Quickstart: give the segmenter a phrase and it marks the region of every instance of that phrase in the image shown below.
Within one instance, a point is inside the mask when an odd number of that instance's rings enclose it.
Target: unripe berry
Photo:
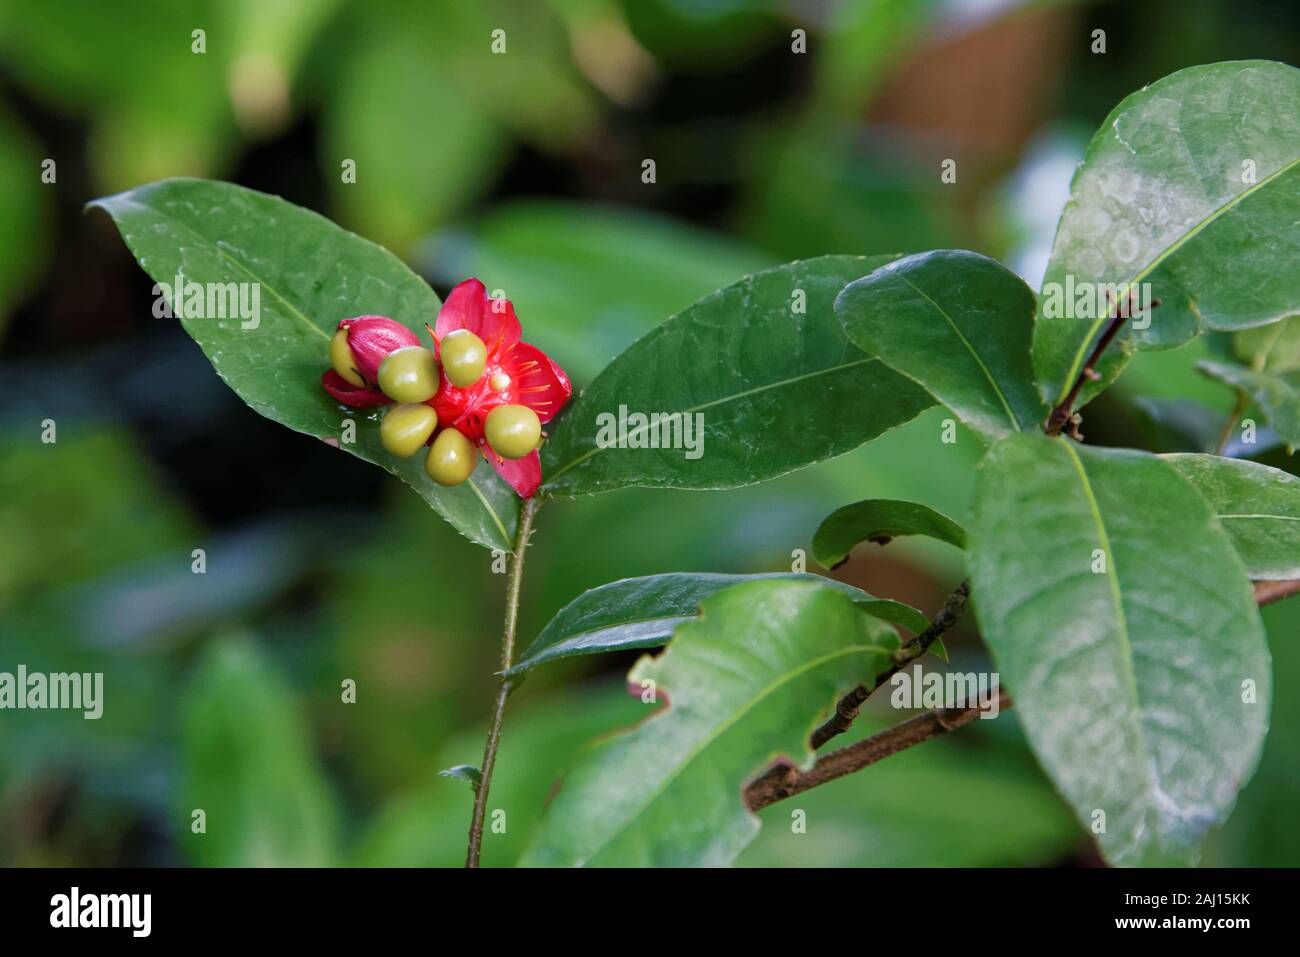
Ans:
[[[537,414],[525,405],[501,405],[490,411],[484,423],[484,434],[493,451],[505,459],[522,459],[537,448],[541,434],[541,425]]]
[[[407,346],[391,353],[380,363],[378,371],[378,383],[382,391],[397,402],[406,403],[422,403],[434,396],[439,387],[439,376],[435,356],[431,351],[420,346]]]
[[[457,329],[447,334],[441,341],[440,352],[444,373],[454,386],[464,388],[474,384],[482,376],[486,361],[486,348],[479,336],[467,329]]]
[[[436,412],[428,405],[420,403],[404,403],[390,407],[381,423],[380,433],[383,446],[389,453],[401,458],[408,458],[415,454],[428,440],[436,428],[438,421]]]
[[[338,329],[330,341],[330,358],[331,364],[336,373],[348,383],[359,388],[365,387],[366,383],[356,369],[356,361],[348,342],[348,329]]]
[[[457,430],[449,427],[444,429],[435,439],[425,460],[425,472],[437,483],[444,486],[452,486],[460,484],[470,477],[477,463],[477,452],[470,440]]]

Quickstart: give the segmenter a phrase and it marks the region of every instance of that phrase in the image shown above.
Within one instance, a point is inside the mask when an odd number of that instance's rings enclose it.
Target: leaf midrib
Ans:
[[[593,858],[597,856],[638,819],[644,811],[654,803],[674,780],[697,758],[738,721],[783,686],[811,670],[837,658],[872,652],[888,655],[889,651],[881,646],[869,645],[853,645],[811,660],[798,668],[784,674],[764,687],[726,720],[717,725],[710,734],[706,735],[669,774],[665,776],[647,798],[642,802],[626,817],[625,821],[585,857],[575,862],[575,866],[584,866]]]
[[[1130,280],[1126,284],[1131,286],[1142,281],[1185,244],[1245,199],[1252,195],[1300,163],[1300,156],[1291,161],[1249,188],[1235,195],[1222,205],[1214,209],[1204,218],[1162,251]],[[1104,315],[1097,318],[1077,349],[1056,401],[1060,402],[1064,400],[1078,374],[1082,361],[1098,330],[1109,319]]]
[[[894,274],[932,306],[947,322],[962,344],[968,351],[988,381],[1005,412],[1013,430],[1017,432],[1021,431],[1020,425],[1012,410],[1008,400],[1000,386],[983,360],[946,311],[923,290],[914,284],[901,271]]]
[[[849,368],[875,361],[871,356],[832,367],[817,370],[722,397],[686,409],[668,413],[670,415],[687,415],[732,402],[773,389],[780,388],[822,375],[828,375]],[[545,483],[544,487],[550,487],[562,475],[604,450],[599,446],[595,446],[586,452],[570,461],[554,471]],[[647,425],[630,431],[626,437],[628,441],[641,434],[651,426]]]
[[[1122,593],[1116,569],[1116,559],[1099,505],[1080,457],[1067,439],[1057,438],[1069,456],[1078,476],[1106,558],[1106,574],[1115,610],[1122,652],[1126,682],[1133,702],[1138,750],[1144,757],[1148,754],[1142,722],[1142,707],[1133,660],[1134,656],[1125,613]],[[1149,793],[1158,789],[1158,782],[1153,780],[1149,762],[1141,762]]]
[[[274,285],[267,282],[221,247],[219,243],[203,235],[165,208],[157,206],[145,206],[133,200],[128,200],[134,205],[139,205],[179,226],[200,242],[209,246],[223,259],[242,271],[254,281],[268,289],[281,301],[288,310],[309,328],[327,340],[331,337],[325,330],[315,324],[302,312],[285,298]]]
[[[220,244],[198,232],[165,207],[146,205],[133,198],[118,200],[136,206],[179,226],[201,243],[211,248],[224,260],[243,272],[253,280],[270,291],[286,308],[293,315],[309,328],[328,341],[331,335],[314,323],[300,310],[285,298],[274,285],[263,280],[260,276],[222,248]],[[500,543],[507,551],[511,550],[510,537],[500,516],[472,477],[466,480],[501,535]]]
[[[1221,520],[1247,520],[1260,519],[1282,521],[1300,522],[1300,516],[1262,513],[1244,513],[1240,514],[1219,514],[1217,517]]]

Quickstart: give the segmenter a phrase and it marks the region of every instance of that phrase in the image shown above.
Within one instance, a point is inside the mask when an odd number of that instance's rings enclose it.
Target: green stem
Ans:
[[[533,498],[525,501],[522,508],[508,576],[500,671],[503,675],[492,713],[481,769],[481,778],[475,791],[475,800],[469,835],[466,868],[479,867],[487,800],[501,736],[505,706],[513,684],[503,676],[513,662],[520,592],[527,546],[531,535],[534,516],[540,507],[539,499]]]
[[[1232,437],[1236,425],[1246,410],[1249,400],[1247,393],[1241,389],[1237,389],[1235,403],[1224,424],[1216,443],[1216,454],[1222,456],[1225,452]]]

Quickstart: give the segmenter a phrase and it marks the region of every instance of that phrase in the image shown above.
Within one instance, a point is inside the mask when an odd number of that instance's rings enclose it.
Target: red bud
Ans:
[[[396,349],[419,344],[418,335],[402,324],[384,316],[371,315],[344,320],[339,323],[339,328],[348,330],[348,345],[353,354],[356,369],[368,384],[377,383],[378,368],[383,359]]]

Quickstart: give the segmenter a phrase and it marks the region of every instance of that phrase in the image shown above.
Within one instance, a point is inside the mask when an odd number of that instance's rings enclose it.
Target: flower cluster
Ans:
[[[431,478],[443,485],[460,484],[473,472],[480,452],[524,499],[532,496],[542,480],[538,448],[542,437],[541,426],[555,416],[572,395],[568,376],[543,351],[521,340],[521,326],[510,300],[490,298],[480,280],[470,279],[458,284],[446,299],[430,332],[436,345],[433,352],[420,345],[417,335],[404,325],[384,316],[363,316],[341,321],[330,345],[331,369],[323,374],[322,385],[333,398],[355,409],[391,405],[381,424],[381,439],[388,452],[406,459],[427,445],[425,468]]]

